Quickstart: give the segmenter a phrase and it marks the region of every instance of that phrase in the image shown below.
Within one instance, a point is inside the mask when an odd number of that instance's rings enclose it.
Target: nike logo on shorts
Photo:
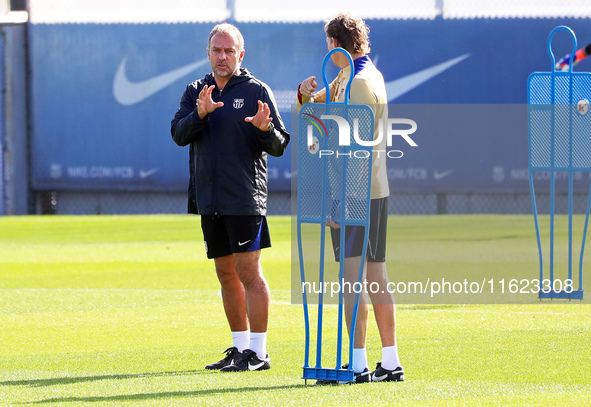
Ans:
[[[239,241],[238,244],[240,246],[242,246],[248,243],[249,242],[251,241],[249,240],[242,242]]]

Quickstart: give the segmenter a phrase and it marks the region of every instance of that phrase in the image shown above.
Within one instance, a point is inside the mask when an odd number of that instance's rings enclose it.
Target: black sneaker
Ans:
[[[375,371],[371,375],[371,380],[375,382],[386,381],[404,381],[404,372],[402,367],[400,366],[393,370],[389,370],[382,368],[381,363],[382,362],[378,362]]]
[[[247,349],[242,352],[240,360],[221,369],[222,372],[254,371],[270,369],[270,358],[268,353],[264,359],[257,358],[256,352],[249,349]]]
[[[354,383],[367,383],[371,382],[371,373],[368,368],[365,368],[365,370],[359,373],[355,372],[354,375]]]
[[[355,372],[354,375],[354,381],[352,382],[345,381],[327,380],[317,380],[316,385],[330,385],[339,384],[356,383],[354,384],[361,383],[367,383],[371,382],[371,373],[367,367],[365,370],[359,373]],[[342,369],[348,369],[349,364],[347,363],[342,366]]]
[[[365,368],[364,371],[363,371],[359,373],[355,372],[354,375],[354,381],[350,383],[367,383],[371,382],[371,373],[368,368]],[[343,369],[347,369],[349,368],[349,364],[347,363],[342,366]],[[342,383],[349,383],[347,382],[339,382]]]
[[[217,362],[207,365],[205,368],[209,370],[218,370],[230,365],[238,362],[241,358],[241,354],[236,347],[230,347],[223,352],[227,354],[223,359]]]

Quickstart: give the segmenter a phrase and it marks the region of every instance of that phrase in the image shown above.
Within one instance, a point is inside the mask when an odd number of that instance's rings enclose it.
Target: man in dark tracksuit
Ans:
[[[181,99],[180,107],[171,123],[172,139],[180,146],[190,145],[189,212],[200,214],[207,255],[215,261],[216,272],[221,285],[224,308],[232,333],[233,346],[227,349],[223,359],[206,367],[223,371],[263,370],[270,368],[270,358],[266,351],[266,337],[270,298],[270,291],[262,272],[260,258],[261,248],[270,247],[270,238],[266,218],[267,184],[267,154],[282,156],[289,141],[289,136],[278,113],[272,93],[269,87],[240,66],[244,56],[244,41],[239,30],[231,24],[218,24],[210,33],[207,51],[213,72],[188,86]]]

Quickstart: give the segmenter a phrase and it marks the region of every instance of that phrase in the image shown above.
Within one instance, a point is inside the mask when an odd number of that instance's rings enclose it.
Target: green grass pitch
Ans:
[[[304,333],[302,305],[291,305],[291,226],[289,217],[269,217],[274,247],[263,252],[263,267],[273,295],[268,344],[273,367],[270,371],[227,374],[203,370],[206,364],[219,359],[223,350],[231,344],[212,261],[206,261],[198,216],[158,216],[42,217],[0,217],[0,405],[78,406],[312,405],[520,405],[591,405],[591,306],[561,301],[512,305],[447,304],[399,305],[397,314],[400,355],[406,372],[406,382],[332,386],[304,385],[302,378]],[[473,216],[394,216],[390,218],[389,272],[399,270],[477,270],[484,273],[532,271],[535,276],[539,265],[532,216]],[[381,358],[377,328],[370,318],[368,350],[370,363]],[[335,307],[327,307],[328,316],[335,313]],[[561,248],[556,261],[566,256]],[[556,232],[564,242],[563,228]]]

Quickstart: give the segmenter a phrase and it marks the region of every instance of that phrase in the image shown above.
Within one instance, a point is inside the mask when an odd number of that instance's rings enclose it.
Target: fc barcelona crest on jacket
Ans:
[[[243,107],[244,103],[244,99],[234,99],[233,106],[235,109],[239,109]]]

